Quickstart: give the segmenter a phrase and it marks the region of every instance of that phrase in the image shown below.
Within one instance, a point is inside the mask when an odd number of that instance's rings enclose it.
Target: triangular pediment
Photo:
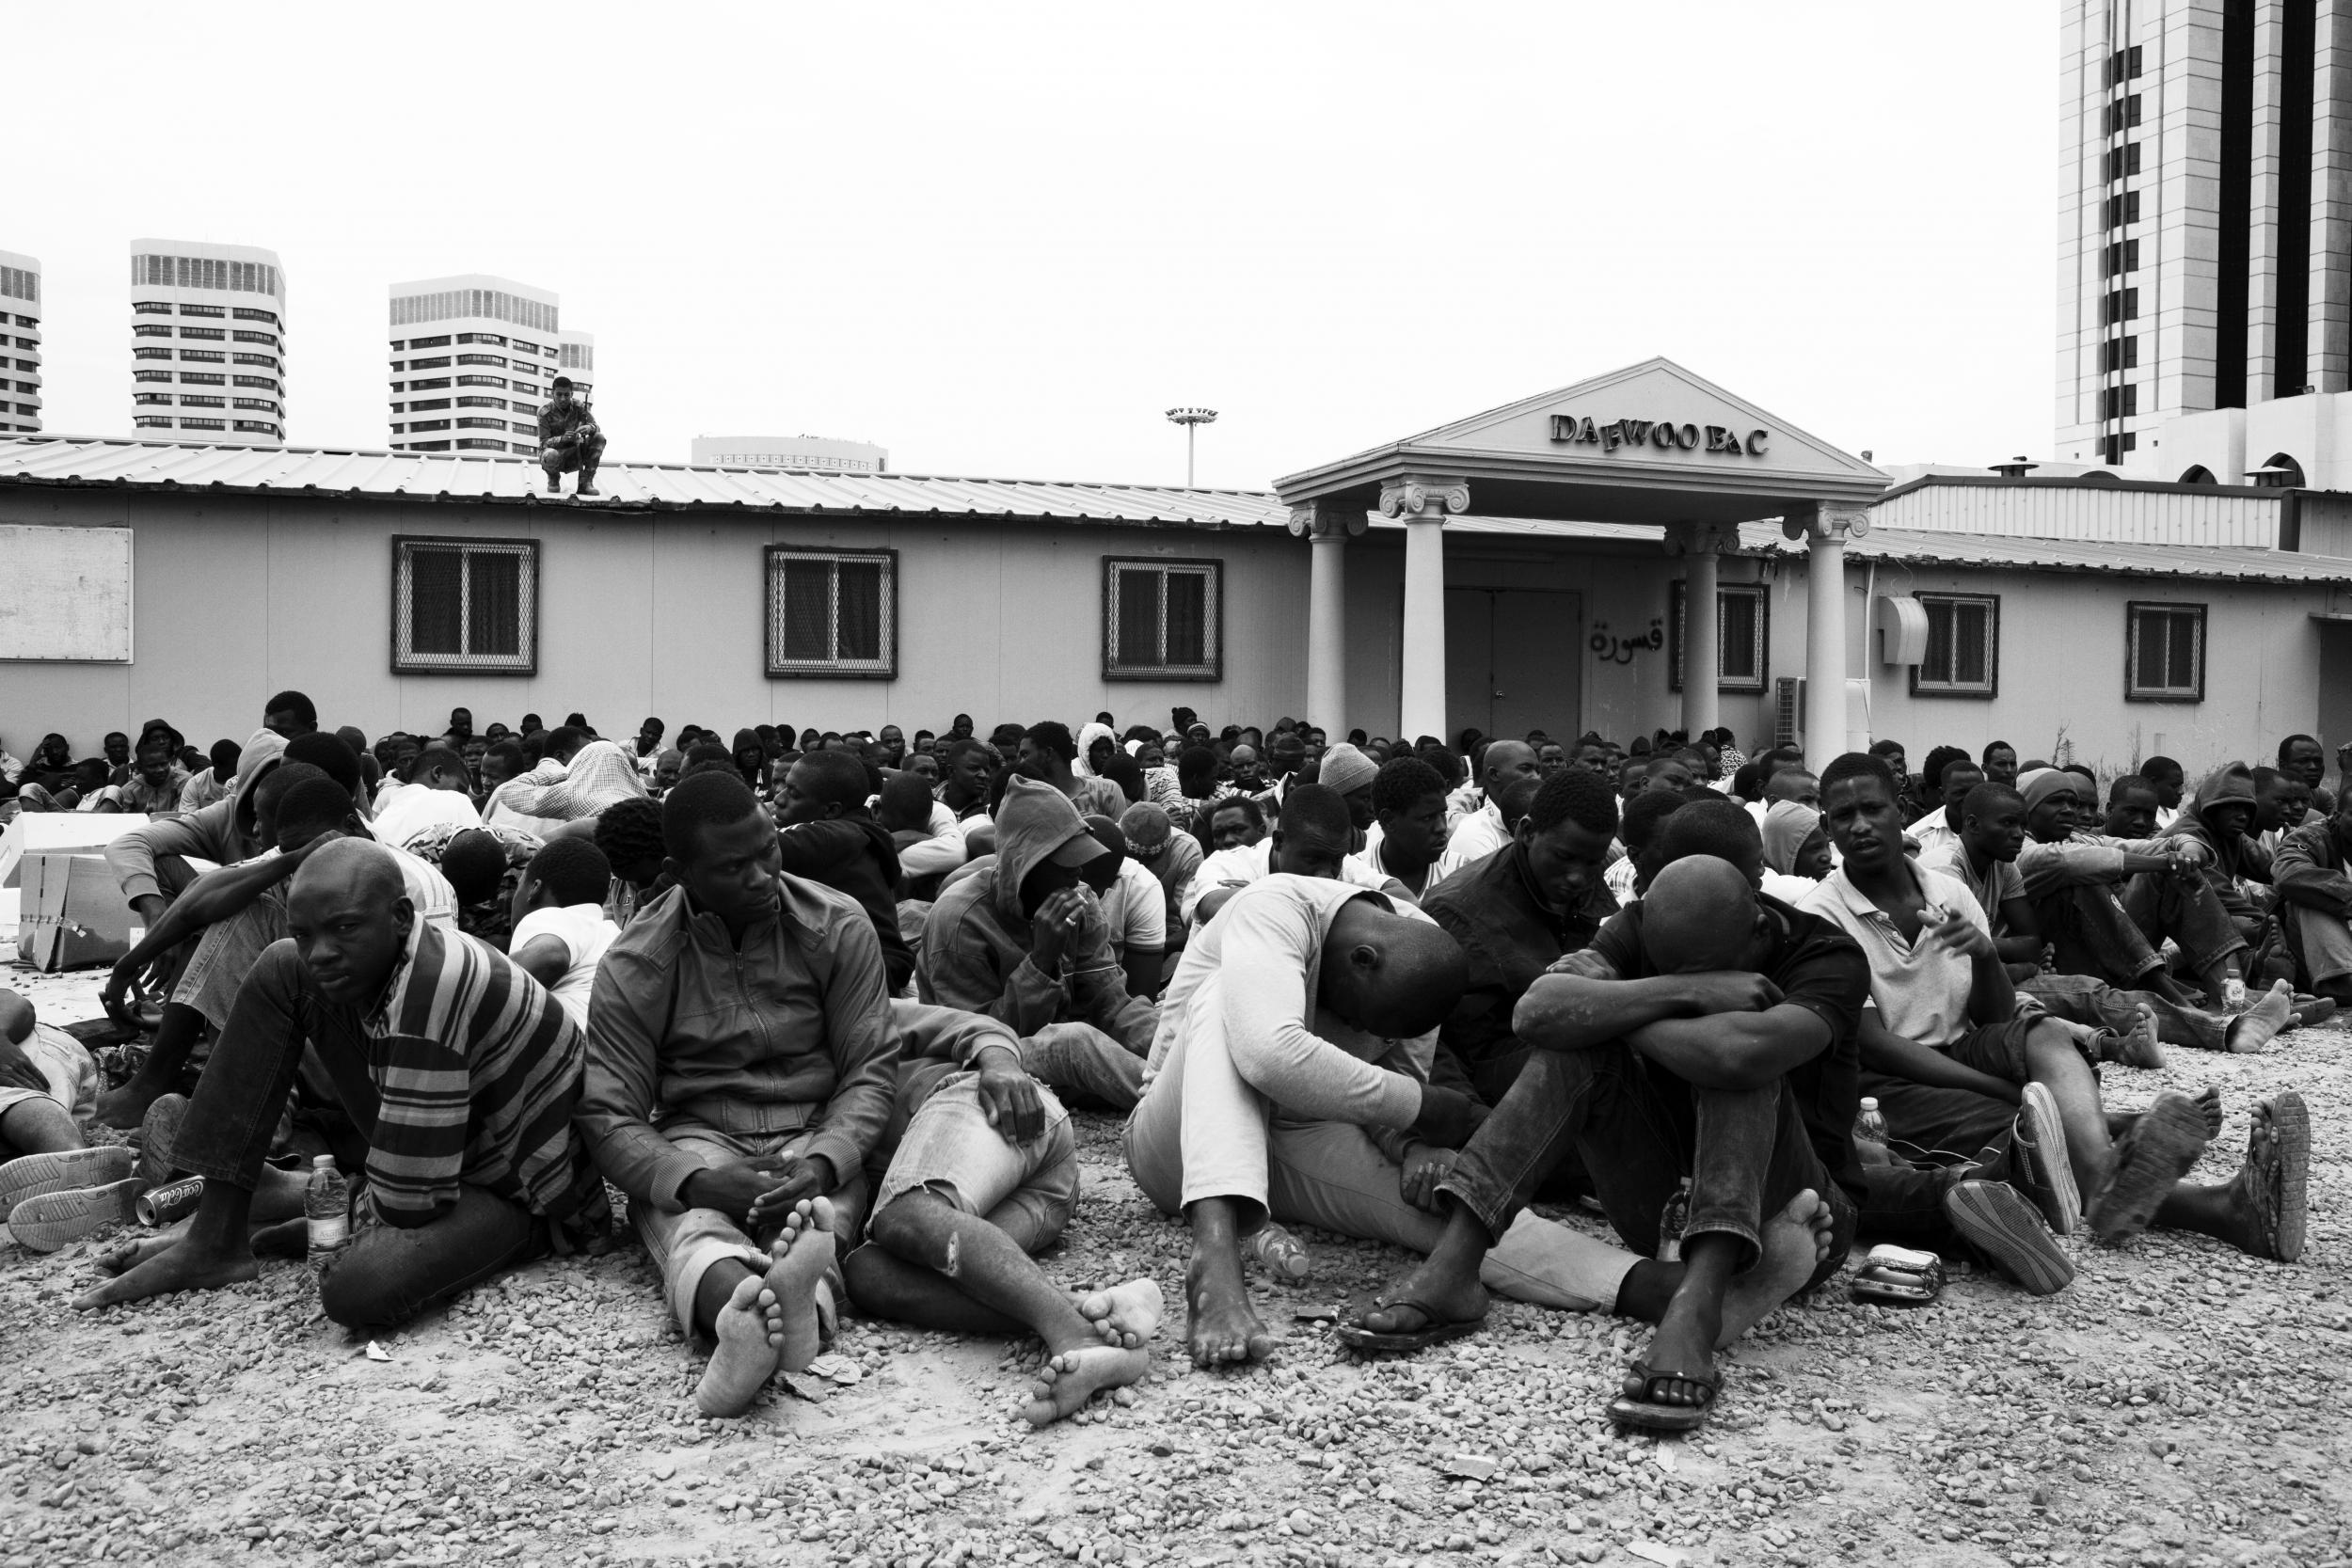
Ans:
[[[1732,472],[1818,475],[1886,481],[1873,467],[1661,356],[1440,426],[1398,443],[1412,451],[1612,458],[1718,467]]]

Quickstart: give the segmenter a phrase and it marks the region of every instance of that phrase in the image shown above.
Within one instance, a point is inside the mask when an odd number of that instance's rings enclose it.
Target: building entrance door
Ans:
[[[1449,746],[1469,726],[1491,736],[1517,738],[1538,727],[1566,744],[1581,732],[1579,656],[1582,643],[1581,594],[1566,592],[1450,587],[1445,591]]]

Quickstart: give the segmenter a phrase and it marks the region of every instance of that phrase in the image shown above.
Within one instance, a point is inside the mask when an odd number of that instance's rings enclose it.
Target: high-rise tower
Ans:
[[[559,363],[558,294],[489,275],[465,275],[391,285],[389,319],[389,435],[394,451],[464,451],[536,453],[536,409],[547,398]]]
[[[131,245],[132,393],[135,427],[178,440],[282,444],[285,437],[285,278],[276,252],[261,248],[159,239],[138,239]]]
[[[42,407],[40,264],[37,258],[0,250],[0,434],[36,434],[41,427]]]

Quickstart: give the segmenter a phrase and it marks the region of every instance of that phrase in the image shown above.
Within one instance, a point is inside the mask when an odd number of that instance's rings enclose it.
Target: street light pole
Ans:
[[[1187,488],[1194,487],[1195,459],[1195,441],[1198,426],[1215,421],[1218,416],[1216,410],[1203,407],[1183,406],[1167,410],[1166,417],[1171,421],[1184,426],[1187,434]]]

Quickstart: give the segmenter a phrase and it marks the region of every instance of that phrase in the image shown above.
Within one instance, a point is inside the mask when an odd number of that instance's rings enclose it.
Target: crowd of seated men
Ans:
[[[350,1235],[321,1275],[327,1317],[373,1332],[533,1258],[609,1248],[626,1225],[657,1262],[668,1311],[712,1349],[695,1398],[713,1416],[744,1411],[777,1371],[805,1368],[850,1312],[974,1335],[1034,1334],[1048,1353],[1026,1412],[1041,1426],[1141,1378],[1165,1306],[1149,1277],[1090,1290],[1057,1282],[1037,1257],[1081,1216],[1072,1109],[1119,1115],[1137,1187],[1189,1231],[1185,1336],[1201,1367],[1263,1361],[1280,1338],[1252,1305],[1250,1268],[1307,1278],[1315,1259],[1291,1226],[1395,1243],[1422,1257],[1338,1330],[1364,1353],[1406,1353],[1476,1331],[1492,1295],[1655,1324],[1610,1411],[1630,1426],[1686,1431],[1708,1418],[1720,1348],[1880,1241],[1970,1259],[2036,1296],[2072,1282],[2078,1228],[2111,1245],[2158,1225],[2292,1263],[2303,1246],[2309,1116],[2292,1090],[2258,1101],[2240,1169],[2218,1185],[2185,1180],[2226,1119],[2222,1097],[2165,1090],[2135,1114],[2106,1108],[2105,1070],[2164,1070],[2166,1047],[2249,1054],[2352,999],[2352,791],[2327,792],[2321,742],[2291,735],[2270,767],[2225,760],[2196,782],[2166,757],[2112,779],[1994,745],[1807,758],[1792,745],[1742,753],[1730,734],[1395,739],[1304,724],[1009,723],[914,731],[644,724],[614,741],[579,714],[481,727],[460,707],[437,735],[324,728],[310,696],[281,691],[248,737],[195,752],[164,719],[80,758],[61,735],[0,762],[0,819],[44,810],[138,813],[103,851],[136,929],[102,998],[140,1044],[112,1085],[74,1037],[0,990],[0,1208],[17,1243],[47,1250],[119,1221],[157,1183],[201,1177],[193,1214],[104,1253],[85,1309],[233,1282],[309,1247],[304,1173],[324,1157],[351,1178]],[[1606,1237],[1535,1210],[1577,1200],[1607,1219]]]

